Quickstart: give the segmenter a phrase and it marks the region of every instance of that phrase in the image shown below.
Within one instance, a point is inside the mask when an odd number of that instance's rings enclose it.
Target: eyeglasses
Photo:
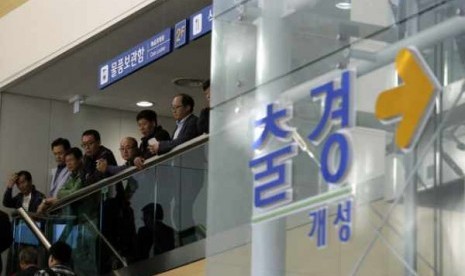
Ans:
[[[84,148],[90,147],[96,143],[96,141],[90,141],[92,142],[83,143],[82,142],[81,147]]]
[[[174,111],[182,107],[183,107],[183,105],[179,105],[177,106],[171,106],[171,110]]]

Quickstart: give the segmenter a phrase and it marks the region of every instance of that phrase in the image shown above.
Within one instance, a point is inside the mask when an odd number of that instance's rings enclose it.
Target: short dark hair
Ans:
[[[71,259],[72,250],[70,246],[64,242],[60,241],[58,241],[51,246],[49,250],[49,254],[56,260],[60,263],[63,264],[69,263]]]
[[[24,177],[28,182],[32,182],[32,177],[30,172],[25,170],[22,170],[18,172],[17,173],[18,178],[22,176],[24,176]]]
[[[82,152],[79,148],[75,147],[74,147],[70,149],[66,152],[65,156],[72,155],[77,159],[81,159],[83,155]]]
[[[96,141],[99,142],[101,141],[100,135],[98,131],[93,129],[89,129],[89,130],[84,131],[82,135],[83,136],[89,136],[89,135],[93,136]]]
[[[210,79],[208,79],[204,81],[202,85],[202,87],[203,91],[208,90],[206,89],[210,88]]]
[[[51,148],[53,151],[53,148],[59,146],[63,146],[64,150],[66,151],[70,149],[71,147],[69,140],[60,137],[60,138],[55,139],[51,144]]]
[[[19,261],[25,264],[30,265],[30,264],[37,265],[38,263],[38,253],[36,249],[32,247],[26,247],[22,248],[19,254]]]
[[[191,112],[195,111],[194,110],[194,101],[192,97],[186,94],[182,93],[179,94],[175,96],[177,97],[180,96],[181,98],[181,102],[183,106],[190,106],[191,108]]]
[[[155,111],[151,110],[142,110],[137,114],[136,121],[138,121],[142,119],[146,119],[146,120],[154,122],[157,124],[157,114]]]

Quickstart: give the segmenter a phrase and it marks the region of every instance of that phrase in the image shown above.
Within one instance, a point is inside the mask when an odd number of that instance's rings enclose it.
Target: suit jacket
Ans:
[[[67,181],[70,176],[71,172],[65,167],[58,173],[60,174],[56,174],[58,168],[56,168],[52,169],[51,174],[52,172],[52,178],[50,186],[50,190],[48,195],[52,197],[57,197],[58,192],[60,189]]]
[[[23,199],[24,195],[22,193],[18,193],[14,198],[12,195],[12,188],[7,188],[4,194],[3,201],[3,205],[6,207],[10,208],[14,208],[16,209],[22,207]],[[31,196],[32,194],[31,199],[29,205],[28,212],[36,212],[38,207],[42,202],[43,198],[44,200],[44,195],[40,192],[35,189],[35,186],[32,187]]]
[[[83,157],[83,161],[84,181],[83,186],[91,185],[111,175],[107,173],[103,173],[99,172],[96,168],[96,161],[100,159],[105,159],[108,163],[108,165],[114,166],[118,165],[117,164],[116,160],[111,150],[101,145],[96,155],[91,157],[87,155]]]
[[[207,107],[207,108],[202,109],[199,116],[197,124],[198,126],[198,131],[199,135],[205,133],[209,133],[209,120],[210,108]]]
[[[187,118],[182,127],[176,139],[174,139],[167,141],[159,141],[159,147],[158,154],[163,154],[168,152],[177,146],[200,135],[199,134],[197,128],[197,123],[198,117],[191,113]],[[176,127],[173,133],[172,137],[174,137],[174,134],[178,128]]]
[[[148,142],[151,138],[155,138],[157,141],[161,141],[170,140],[170,137],[169,133],[160,126],[157,126],[152,134],[147,137],[145,137],[141,138],[141,142],[139,148],[139,150],[140,156],[146,159],[151,158],[149,157],[155,156],[148,149]]]
[[[11,244],[13,239],[12,234],[12,229],[9,217],[6,213],[0,211],[0,256],[3,251],[4,251],[9,248]],[[2,272],[2,262],[0,257],[0,275]]]

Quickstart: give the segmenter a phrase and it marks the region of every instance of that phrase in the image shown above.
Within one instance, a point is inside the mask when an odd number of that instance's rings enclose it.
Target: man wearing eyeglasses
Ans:
[[[181,93],[177,95],[173,98],[172,103],[171,109],[173,116],[176,121],[176,127],[171,140],[167,141],[156,141],[148,146],[149,149],[152,154],[163,154],[169,151],[175,147],[185,142],[198,136],[197,125],[198,117],[193,114],[194,106],[194,101],[192,97],[186,94]]]
[[[95,130],[91,129],[83,132],[81,139],[82,144],[81,144],[84,151],[84,158],[83,160],[86,186],[92,184],[110,175],[99,172],[97,169],[97,163],[101,162],[101,160],[106,160],[107,164],[112,166],[116,166],[117,164],[116,160],[111,150],[101,145],[101,141],[99,132]]]

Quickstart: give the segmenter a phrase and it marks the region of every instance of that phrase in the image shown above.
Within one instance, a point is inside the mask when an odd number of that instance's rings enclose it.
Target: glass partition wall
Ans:
[[[278,1],[231,1],[215,0],[212,57],[212,81],[213,101],[210,147],[209,182],[208,210],[207,275],[462,275],[462,270],[464,217],[463,112],[465,31],[463,14],[465,1],[373,1],[363,0],[341,1],[296,0]],[[407,152],[396,146],[397,124],[384,124],[375,116],[378,97],[383,92],[406,83],[396,71],[395,57],[404,47],[416,47],[443,88],[432,102],[432,112],[425,120],[425,126],[413,147]],[[343,110],[343,99],[338,98],[328,112],[329,96],[314,89],[332,82],[331,93],[346,91],[353,109],[347,123],[336,115]],[[338,142],[334,133],[349,134],[352,152],[349,159],[341,149],[334,150],[327,144]],[[347,160],[346,178],[338,184],[329,184],[328,175],[336,175],[336,168],[342,168],[341,160]],[[341,120],[323,130],[320,125],[321,121],[331,121],[332,116]],[[409,109],[421,103],[414,99],[402,108]],[[322,131],[320,139],[314,139],[315,129]],[[344,80],[345,72],[352,79]],[[326,158],[332,152],[333,159]]]

